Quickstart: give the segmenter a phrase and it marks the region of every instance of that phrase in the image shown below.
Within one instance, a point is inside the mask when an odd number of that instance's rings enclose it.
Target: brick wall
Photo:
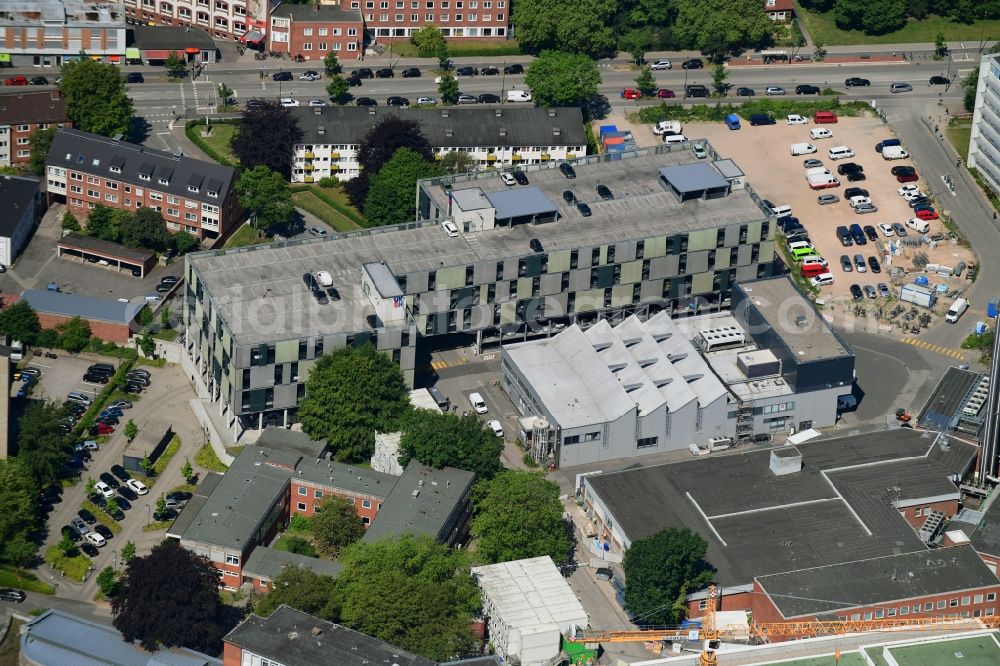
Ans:
[[[291,495],[290,510],[292,515],[299,515],[307,517],[313,516],[317,507],[324,501],[332,496],[342,497],[354,502],[356,511],[365,523],[366,527],[373,521],[385,498],[350,492],[313,483],[300,479],[293,479],[291,483]]]
[[[88,320],[91,330],[93,336],[105,341],[109,341],[121,344],[128,343],[130,336],[130,330],[127,325],[100,321]],[[47,329],[56,327],[70,318],[65,316],[39,312],[38,316],[41,327]]]
[[[947,501],[934,502],[900,509],[900,513],[904,518],[915,530],[919,530],[929,515],[931,510],[935,510],[944,514],[946,518],[956,515],[959,510],[959,505],[958,500],[945,500]]]
[[[341,22],[300,20],[291,20],[289,29],[275,28],[271,34],[282,32],[288,33],[288,41],[276,41],[269,38],[269,49],[296,55],[301,54],[309,61],[322,61],[328,52],[334,52],[340,60],[355,59],[362,53],[362,41],[364,33],[364,24],[360,21],[347,21]],[[325,31],[325,36],[319,33]],[[353,29],[354,35],[349,34]]]

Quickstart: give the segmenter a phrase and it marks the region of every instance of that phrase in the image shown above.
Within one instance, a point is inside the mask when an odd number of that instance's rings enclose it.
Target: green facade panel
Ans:
[[[500,324],[509,324],[516,321],[516,302],[512,301],[508,301],[500,304]]]
[[[641,281],[642,277],[642,260],[638,260],[636,261],[628,262],[621,265],[620,278],[620,283],[625,284],[633,284]]]
[[[466,266],[455,266],[440,269],[436,272],[435,285],[435,290],[440,290],[451,289],[465,286],[466,278]]]
[[[721,248],[715,252],[715,263],[714,265],[716,270],[722,270],[730,268],[731,249],[727,248]]]
[[[526,299],[531,297],[533,278],[529,277],[522,278],[518,278],[517,283],[517,290],[516,299]]]
[[[595,289],[587,291],[577,292],[575,300],[575,312],[580,313],[587,312],[603,308],[604,294],[604,289]]]
[[[604,266],[607,262],[607,258],[608,246],[605,245],[600,247],[599,254],[599,265]]]
[[[700,273],[692,276],[692,295],[699,295],[712,292],[713,290],[714,271],[709,271],[708,272]]]
[[[288,363],[297,361],[299,356],[299,340],[284,340],[276,343],[275,354],[275,363]]]
[[[548,258],[547,273],[555,273],[564,272],[569,270],[571,259],[571,251],[567,250],[562,250],[549,253]]]
[[[748,228],[747,243],[758,243],[761,239],[762,222],[759,221],[748,223]]]
[[[633,289],[633,285],[620,285],[612,287],[611,296],[611,307],[623,307],[632,304]]]
[[[688,234],[688,244],[687,251],[690,252],[712,249],[716,248],[717,236],[717,230],[713,228],[693,231]]]
[[[773,261],[775,257],[775,241],[765,241],[760,243],[759,256],[758,263],[767,263]]]

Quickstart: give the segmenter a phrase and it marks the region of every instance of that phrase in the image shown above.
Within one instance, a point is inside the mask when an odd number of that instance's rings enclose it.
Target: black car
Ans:
[[[84,382],[92,383],[107,384],[110,379],[108,375],[88,373],[83,376],[82,378]]]
[[[320,305],[326,305],[329,303],[329,299],[327,295],[324,291],[316,291],[312,293],[314,297]]]
[[[81,551],[85,554],[90,557],[95,557],[99,556],[100,552],[97,547],[92,544],[88,542],[83,542],[79,547]]]
[[[138,494],[128,486],[123,484],[117,488],[117,493],[121,496],[133,501],[138,499]]]
[[[285,71],[280,71],[272,75],[272,80],[277,82],[278,81],[289,81],[293,80],[293,76],[291,72]]]
[[[459,77],[466,76],[474,76],[479,72],[475,67],[467,66],[464,67],[460,67],[455,70],[455,75]]]
[[[499,71],[498,68],[492,66],[488,66],[481,69],[479,73],[483,76],[498,75]]]
[[[682,69],[700,69],[704,68],[704,62],[699,58],[692,58],[684,61],[681,65]]]
[[[371,98],[365,97],[360,97],[355,100],[356,105],[359,106],[373,107],[377,106],[377,101]]]
[[[158,293],[167,293],[171,291],[173,287],[170,285],[165,284],[161,284],[156,287],[155,291]]]
[[[755,96],[755,92],[753,89],[746,87],[739,87],[736,92],[737,96],[744,96],[748,97],[751,96]]]
[[[576,206],[582,217],[589,217],[593,214],[590,208],[586,203],[581,202],[577,202]]]
[[[61,528],[61,532],[63,536],[68,538],[75,543],[80,541],[81,537],[79,533],[72,525],[66,525]]]
[[[126,376],[126,382],[132,383],[136,383],[141,384],[147,387],[151,384],[150,379],[144,376],[136,374],[130,373]]]
[[[532,238],[529,243],[530,249],[537,253],[544,251],[541,243],[538,239]]]
[[[140,368],[136,368],[128,372],[128,376],[138,376],[143,377],[148,379],[151,377],[151,373],[147,370]]]
[[[868,261],[869,267],[872,273],[881,273],[881,267],[879,262],[875,256],[869,256]]]
[[[869,197],[869,191],[863,188],[855,187],[851,187],[846,189],[845,189],[843,194],[845,199],[849,199],[858,196]]]
[[[930,204],[930,200],[927,196],[922,196],[909,200],[908,204],[911,209],[915,209],[919,206],[925,206]]]
[[[852,172],[847,175],[848,182],[860,182],[866,180],[866,176],[863,172],[857,171],[859,172]]]
[[[895,176],[912,174],[916,173],[915,167],[909,166],[902,166],[891,167],[891,174]]]
[[[870,225],[865,225],[863,228],[863,233],[867,236],[868,240],[874,242],[878,240],[878,234],[874,226]]]
[[[132,508],[132,506],[129,500],[122,497],[116,497],[116,502],[120,509],[126,511]]]
[[[175,491],[167,494],[164,498],[174,500],[178,502],[186,502],[191,499],[192,493],[184,491]]]
[[[372,70],[368,68],[363,68],[357,70],[353,72],[351,76],[361,79],[370,79],[374,78],[374,74]]]
[[[109,528],[102,524],[94,526],[94,531],[101,535],[106,539],[112,539],[114,535],[112,531]]]
[[[561,173],[568,179],[575,179],[576,175],[575,171],[571,165],[565,162],[561,162],[559,166]]]
[[[145,389],[145,387],[139,384],[127,383],[124,388],[126,393],[137,394],[141,394]]]
[[[30,85],[48,85],[49,83],[48,79],[43,76],[35,76],[30,79]]]
[[[932,76],[929,80],[929,85],[946,85],[950,83],[950,79],[946,77],[942,76]]]
[[[153,512],[153,517],[155,521],[160,522],[166,521],[172,519],[176,514],[173,510],[169,509],[162,512],[158,511]]]
[[[362,80],[358,77],[352,75],[346,79],[350,87],[362,86]]]
[[[137,72],[131,72],[126,75],[126,83],[144,83],[144,78],[142,74]]]
[[[403,70],[401,74],[403,78],[413,78],[420,77],[421,73],[419,69],[415,67],[411,67]]]
[[[489,93],[479,94],[479,103],[485,103],[483,104],[491,103],[495,104],[501,102],[501,99],[498,95]]]
[[[387,105],[397,107],[408,107],[410,102],[407,98],[399,96],[392,96],[387,99]]]
[[[614,198],[614,196],[610,189],[605,185],[601,184],[596,187],[597,194],[601,197],[602,200],[610,200]]]
[[[88,498],[89,501],[102,508],[105,508],[107,505],[107,501],[105,497],[100,493],[92,493]]]
[[[844,84],[848,87],[863,86],[870,86],[870,80],[858,77],[851,77],[846,80]]]
[[[263,108],[265,104],[264,100],[256,98],[246,100],[245,108],[249,110]],[[138,278],[141,274],[141,269],[133,269],[133,274]],[[88,259],[89,262],[89,256]]]
[[[843,175],[856,172],[863,172],[864,170],[862,166],[856,163],[849,162],[838,165],[837,171],[839,175]]]
[[[120,464],[114,464],[110,469],[111,473],[121,481],[123,482],[131,478],[127,471]]]
[[[105,483],[112,488],[118,488],[120,484],[118,480],[114,476],[107,472],[105,472],[100,474],[99,479]]]
[[[330,301],[335,302],[340,301],[341,297],[338,290],[333,287],[331,287],[326,290]]]
[[[774,118],[766,114],[760,113],[751,115],[750,122],[751,126],[770,125],[775,125],[776,123]]]
[[[819,87],[811,85],[806,84],[802,84],[796,86],[795,90],[796,94],[800,95],[805,94],[820,94],[821,91]]]
[[[571,191],[567,190],[562,193],[563,200],[568,204],[574,204],[576,200],[575,194]]]
[[[863,293],[859,285],[853,283],[850,287],[850,291],[852,296],[854,300],[861,300],[863,297]]]
[[[390,68],[382,68],[375,71],[375,78],[394,78],[394,71]]]
[[[687,97],[696,97],[694,98],[702,97],[706,98],[709,96],[710,92],[706,86],[698,84],[687,85],[685,92]]]
[[[847,247],[853,246],[853,238],[847,226],[838,226],[836,229],[836,234],[842,246]]]
[[[521,64],[513,64],[504,67],[504,74],[524,74],[524,69]]]
[[[77,512],[79,516],[86,524],[91,525],[96,523],[96,518],[91,512],[86,509],[81,509]]]
[[[160,280],[161,284],[176,284],[181,279],[177,276],[171,275],[162,276]]]
[[[529,181],[525,173],[519,171],[515,171],[511,173],[518,185],[528,185]]]
[[[12,588],[0,588],[0,600],[11,601],[19,603],[24,601],[26,598],[26,594],[20,590]]]

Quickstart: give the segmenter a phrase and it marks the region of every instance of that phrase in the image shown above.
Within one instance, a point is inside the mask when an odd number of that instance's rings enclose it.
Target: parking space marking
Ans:
[[[913,338],[907,337],[900,340],[902,342],[916,347],[948,356],[961,360],[965,359],[962,352]]]
[[[459,358],[452,361],[448,361],[442,360],[432,361],[431,366],[434,370],[440,370],[445,368],[452,367],[457,365],[461,365],[468,364],[468,359],[464,358]]]

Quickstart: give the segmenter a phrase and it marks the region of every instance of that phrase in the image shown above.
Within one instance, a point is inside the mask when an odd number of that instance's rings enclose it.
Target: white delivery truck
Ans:
[[[840,185],[840,181],[834,176],[828,172],[823,173],[807,174],[806,179],[811,189],[816,190],[837,187]]]
[[[507,102],[528,102],[532,101],[532,97],[529,91],[523,90],[514,89],[507,91]]]
[[[936,300],[935,292],[931,289],[914,284],[904,284],[900,289],[899,299],[904,302],[907,302],[927,308],[932,308]]]
[[[949,323],[955,324],[968,308],[969,304],[967,300],[963,298],[957,298],[952,304],[946,314],[945,320]]]
[[[909,157],[909,153],[900,146],[887,146],[883,148],[881,153],[884,160],[892,160],[905,159]]]

